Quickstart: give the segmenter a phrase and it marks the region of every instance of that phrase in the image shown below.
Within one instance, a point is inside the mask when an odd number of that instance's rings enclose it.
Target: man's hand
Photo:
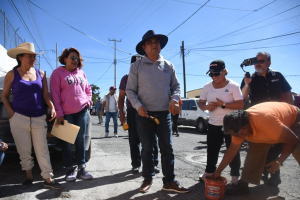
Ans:
[[[147,111],[144,106],[141,106],[138,110],[138,114],[143,117],[147,117],[148,119],[149,116]]]
[[[180,114],[179,113],[179,105],[177,101],[173,100],[170,102],[169,110],[170,110],[172,115]]]
[[[58,117],[56,121],[56,125],[64,125],[64,116],[60,117]]]
[[[54,120],[56,116],[56,112],[54,108],[52,108],[51,110],[50,108],[51,119],[48,121],[53,121]]]
[[[0,150],[5,151],[8,149],[8,145],[6,143],[2,142],[0,143],[1,145],[0,146]]]
[[[120,112],[119,111],[120,115],[120,121],[122,124],[125,123],[125,117],[124,113]]]
[[[251,82],[251,78],[247,78],[245,73],[244,83],[246,83],[244,84],[248,86]]]
[[[212,105],[218,107],[222,107],[224,102],[217,98],[216,97],[217,102],[210,102],[209,105]]]
[[[221,172],[219,172],[216,170],[212,175],[212,179],[215,180],[219,178],[220,178],[221,174]]]
[[[275,160],[273,161],[272,161],[265,166],[270,168],[267,168],[267,171],[271,173],[272,174],[273,174],[280,169],[279,168],[278,162],[277,164]]]

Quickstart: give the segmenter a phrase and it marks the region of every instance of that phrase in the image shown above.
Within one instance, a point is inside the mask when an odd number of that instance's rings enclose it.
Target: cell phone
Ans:
[[[258,64],[258,62],[257,57],[252,58],[246,59],[245,59],[242,64],[245,66],[248,66]]]

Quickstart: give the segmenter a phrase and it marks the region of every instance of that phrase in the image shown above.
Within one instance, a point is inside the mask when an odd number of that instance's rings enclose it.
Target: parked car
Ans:
[[[182,100],[183,104],[182,105],[182,113],[181,117],[180,114],[178,120],[178,125],[195,126],[197,130],[201,133],[207,132],[207,124],[209,117],[209,115],[207,111],[202,111],[198,106],[199,99],[197,98],[185,98],[183,99]]]
[[[10,130],[9,117],[9,115],[7,110],[4,105],[2,100],[2,96],[3,88],[0,88],[0,138],[7,143],[9,147],[7,151],[10,152],[16,151],[16,148],[13,137]],[[54,123],[54,119],[52,122],[49,122],[49,119],[51,119],[50,114],[50,110],[45,103],[45,109],[47,117],[46,119],[47,123],[47,141],[50,153],[54,152],[61,151],[60,143],[59,142],[60,140],[51,134],[52,127]],[[88,111],[87,114],[87,123],[85,141],[86,154],[85,155],[86,162],[88,162],[91,156],[91,148],[92,126],[91,117]],[[13,98],[12,91],[9,99],[10,101],[11,102]],[[75,153],[75,147],[76,146],[72,145],[72,152]],[[49,84],[49,79],[48,82]]]

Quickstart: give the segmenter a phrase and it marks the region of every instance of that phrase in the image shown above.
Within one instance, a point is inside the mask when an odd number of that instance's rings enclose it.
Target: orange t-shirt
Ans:
[[[254,134],[248,136],[243,139],[232,136],[232,143],[237,144],[241,144],[244,139],[254,143],[258,143],[273,144],[278,143],[278,138],[279,140],[284,125],[290,128],[295,121],[297,116],[297,109],[293,106],[287,103],[279,102],[267,102],[258,104],[246,110],[249,115],[249,120]]]

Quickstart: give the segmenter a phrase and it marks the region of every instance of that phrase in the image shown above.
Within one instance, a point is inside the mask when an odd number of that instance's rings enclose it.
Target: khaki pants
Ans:
[[[21,161],[22,170],[31,170],[34,165],[32,154],[32,142],[34,147],[36,157],[41,170],[42,171],[41,176],[45,179],[50,178],[53,176],[49,153],[46,136],[47,134],[47,130],[46,115],[38,117],[28,117],[15,112],[14,116],[10,120],[10,126],[11,130]]]
[[[264,170],[266,159],[269,149],[272,145],[273,144],[268,144],[250,143],[249,149],[246,158],[243,171],[242,172],[241,180],[250,183],[254,184],[259,185],[263,170]],[[294,123],[291,127],[291,129],[300,139],[300,109],[296,107],[298,111],[298,115],[295,122]],[[292,153],[294,157],[299,164],[300,166],[300,141]]]

